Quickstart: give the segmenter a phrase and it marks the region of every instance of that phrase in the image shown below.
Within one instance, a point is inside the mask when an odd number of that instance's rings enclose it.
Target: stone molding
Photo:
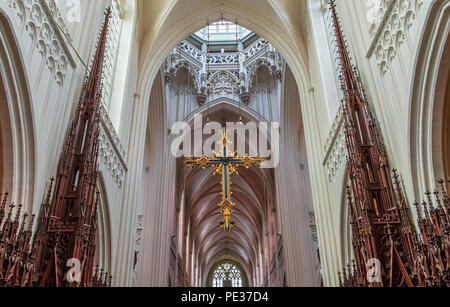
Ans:
[[[45,63],[58,85],[62,86],[64,82],[68,69],[69,65],[75,69],[76,65],[66,40],[73,41],[65,24],[62,16],[58,9],[54,0],[8,0],[8,6],[13,9],[20,20],[21,27],[29,36],[32,41],[32,44],[42,56]]]
[[[332,182],[342,164],[346,161],[347,155],[345,140],[344,121],[342,108],[340,108],[335,119],[333,123],[328,137],[325,146],[324,145],[325,156],[323,164],[326,168],[328,179]]]
[[[126,155],[122,145],[113,125],[107,113],[103,107],[102,110],[101,122],[100,139],[100,149],[99,154],[100,160],[106,168],[114,180],[120,188],[122,187],[125,177],[126,172],[128,171],[126,163]]]
[[[381,0],[378,17],[374,19],[370,27],[370,33],[373,38],[367,54],[367,58],[375,57],[379,69],[382,75],[389,71],[393,61],[396,57],[400,48],[409,34],[409,31],[417,20],[423,5],[423,0]]]

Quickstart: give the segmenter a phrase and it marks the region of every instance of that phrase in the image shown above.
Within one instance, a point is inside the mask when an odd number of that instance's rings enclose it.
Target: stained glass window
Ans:
[[[217,267],[213,274],[213,287],[242,287],[243,285],[242,274],[239,268],[232,264],[228,263],[223,263]]]

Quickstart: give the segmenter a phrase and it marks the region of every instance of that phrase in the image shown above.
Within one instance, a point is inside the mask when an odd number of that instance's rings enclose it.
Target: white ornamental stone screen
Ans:
[[[119,48],[121,31],[123,22],[119,2],[116,0],[112,0],[112,4],[111,7],[112,11],[108,33],[104,66],[103,73],[103,86],[102,101],[104,106],[108,111],[110,108],[112,91],[113,85],[116,69],[118,52]]]

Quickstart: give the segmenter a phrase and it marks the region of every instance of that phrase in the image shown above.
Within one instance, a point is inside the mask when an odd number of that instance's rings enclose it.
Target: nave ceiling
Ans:
[[[223,219],[218,205],[221,200],[220,175],[213,175],[214,169],[193,169],[184,167],[183,159],[179,159],[177,163],[178,177],[178,196],[180,207],[184,205],[184,222],[185,236],[189,236],[189,244],[196,247],[196,256],[203,272],[208,272],[213,264],[224,257],[237,261],[250,277],[256,269],[255,264],[263,248],[263,243],[268,235],[267,215],[270,210],[274,213],[273,171],[256,168],[239,168],[239,175],[232,175],[232,184],[231,188],[236,205],[233,215],[233,219],[236,223],[229,235],[224,232],[219,223]],[[210,114],[211,121],[221,122],[225,118],[233,121],[240,115],[224,106],[216,109]]]

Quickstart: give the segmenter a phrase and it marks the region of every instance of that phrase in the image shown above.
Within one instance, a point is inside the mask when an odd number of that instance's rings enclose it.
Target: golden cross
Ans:
[[[221,153],[215,153],[213,158],[209,158],[204,155],[198,159],[194,159],[190,158],[185,161],[185,164],[189,167],[200,167],[203,169],[210,167],[216,168],[214,175],[221,174],[222,178],[221,182],[222,190],[221,194],[222,200],[219,206],[224,219],[220,224],[227,234],[235,223],[231,221],[231,217],[235,204],[232,200],[231,183],[231,175],[235,173],[235,174],[239,175],[238,170],[239,167],[244,167],[247,169],[253,166],[260,166],[264,159],[261,157],[252,158],[247,154],[243,157],[238,157],[236,153],[232,153],[227,147],[233,143],[228,139],[226,127],[221,133],[222,137],[218,144],[221,146]]]

